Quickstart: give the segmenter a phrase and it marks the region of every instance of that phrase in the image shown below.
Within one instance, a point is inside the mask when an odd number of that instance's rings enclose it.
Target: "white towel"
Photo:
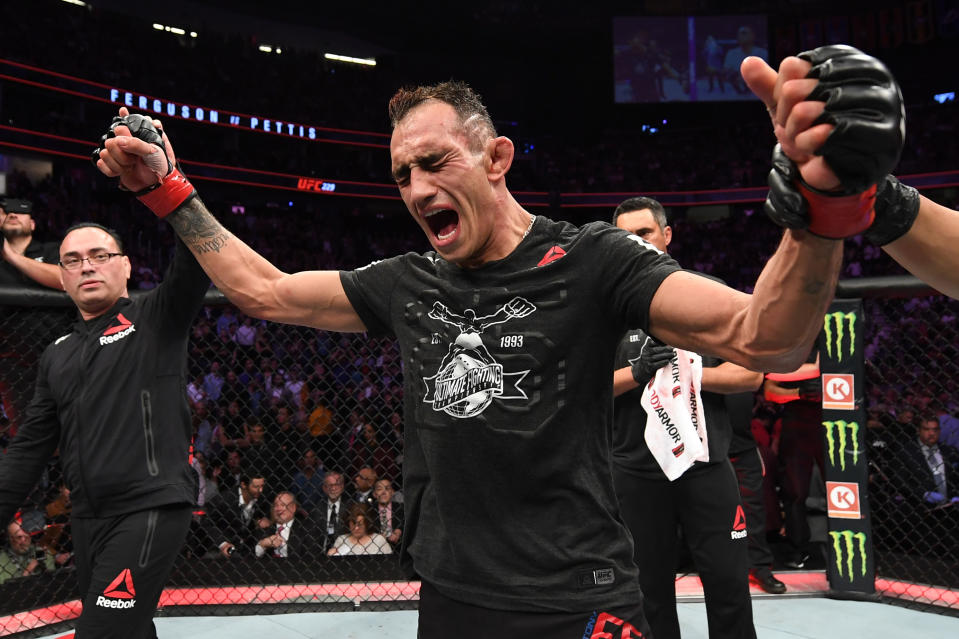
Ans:
[[[645,432],[645,440],[649,449],[670,481],[679,477],[696,461],[709,461],[705,418],[701,397],[702,359],[700,355],[676,348],[674,358],[659,370],[644,389],[641,402],[648,416]]]

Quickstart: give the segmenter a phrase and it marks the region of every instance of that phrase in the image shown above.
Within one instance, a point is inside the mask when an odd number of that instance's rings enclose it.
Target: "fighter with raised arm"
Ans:
[[[398,91],[390,102],[392,171],[404,203],[429,240],[434,251],[393,257],[350,272],[318,271],[287,274],[273,266],[216,221],[176,169],[172,148],[153,122],[131,122],[124,108],[97,152],[97,166],[168,220],[229,300],[250,316],[326,329],[396,336],[404,362],[404,395],[407,432],[404,478],[406,514],[401,562],[422,580],[419,637],[582,637],[585,632],[648,635],[630,541],[619,515],[610,477],[607,433],[611,426],[613,356],[626,328],[641,328],[669,345],[715,355],[757,370],[792,370],[809,350],[834,289],[841,257],[841,242],[789,229],[749,296],[680,269],[672,259],[625,232],[600,222],[578,227],[525,212],[507,189],[505,178],[513,158],[513,142],[498,134],[478,95],[463,83],[449,82]],[[777,74],[754,58],[743,63],[745,81],[788,124],[777,131],[787,153],[810,128],[789,114],[804,101],[789,99],[807,72],[801,59],[789,58]],[[812,213],[841,234],[854,234],[861,215],[855,201]],[[834,189],[842,183],[822,159],[796,157],[803,179],[816,189]],[[494,318],[504,307],[511,318],[470,335],[470,344],[456,343],[465,332],[445,320]],[[887,143],[880,130],[846,142],[865,150]],[[454,363],[447,357],[459,345]]]

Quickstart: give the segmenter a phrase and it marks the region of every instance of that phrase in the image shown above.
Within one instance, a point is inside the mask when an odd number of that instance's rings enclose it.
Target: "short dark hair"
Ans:
[[[266,474],[258,469],[253,469],[240,474],[239,479],[239,483],[243,485],[249,486],[251,482],[256,479],[262,479],[266,482]]]
[[[93,228],[101,230],[107,233],[116,243],[119,251],[123,254],[123,243],[117,231],[94,222],[82,222],[69,227],[63,235],[63,239],[72,232],[84,228]]]
[[[651,211],[656,222],[663,231],[668,224],[666,213],[664,208],[660,202],[652,198],[642,196],[629,198],[621,203],[615,210],[612,217],[612,224],[615,225],[620,215],[631,212],[646,209]]]
[[[354,502],[348,506],[348,508],[341,512],[342,521],[347,524],[358,516],[362,516],[366,523],[367,533],[373,533],[380,532],[379,527],[379,518],[375,516],[371,507],[367,504],[363,502]]]
[[[497,136],[496,130],[480,95],[464,82],[451,80],[433,85],[424,85],[399,89],[390,100],[388,109],[391,125],[394,129],[412,109],[429,100],[441,101],[453,107],[459,117],[460,121],[466,128],[472,144],[482,144],[488,138]]]

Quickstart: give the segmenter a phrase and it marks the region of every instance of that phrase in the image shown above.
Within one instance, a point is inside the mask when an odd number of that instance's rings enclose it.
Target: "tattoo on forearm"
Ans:
[[[187,246],[200,254],[211,252],[219,252],[226,244],[230,237],[229,232],[215,219],[198,198],[195,198],[169,217],[169,222]]]
[[[804,292],[809,295],[819,295],[827,283],[823,280],[819,279],[807,279],[803,285]]]

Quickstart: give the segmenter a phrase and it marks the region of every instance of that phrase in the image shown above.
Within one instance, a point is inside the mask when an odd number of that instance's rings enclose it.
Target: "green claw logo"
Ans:
[[[848,325],[849,340],[848,347],[848,357],[852,357],[855,352],[855,343],[856,339],[855,328],[857,317],[855,312],[844,313],[840,312],[833,312],[825,315],[824,320],[824,328],[826,339],[827,354],[831,359],[833,356],[833,333],[835,333],[835,342],[836,358],[840,363],[843,359],[843,340],[845,336],[845,329]]]
[[[862,532],[855,533],[849,530],[831,531],[828,533],[832,538],[837,572],[840,577],[846,576],[851,583],[854,579],[853,569],[856,545],[853,540],[858,541],[857,547],[861,556],[861,576],[865,577],[867,573],[867,567],[866,534]],[[845,549],[845,574],[843,568],[843,553]],[[840,544],[841,540],[845,543]]]
[[[845,463],[847,442],[851,443],[851,447],[853,459],[853,464],[857,464],[859,453],[858,440],[859,424],[855,422],[848,422],[842,420],[821,422],[824,427],[830,464],[835,467],[836,440],[838,435],[838,456],[841,470],[845,471]]]

